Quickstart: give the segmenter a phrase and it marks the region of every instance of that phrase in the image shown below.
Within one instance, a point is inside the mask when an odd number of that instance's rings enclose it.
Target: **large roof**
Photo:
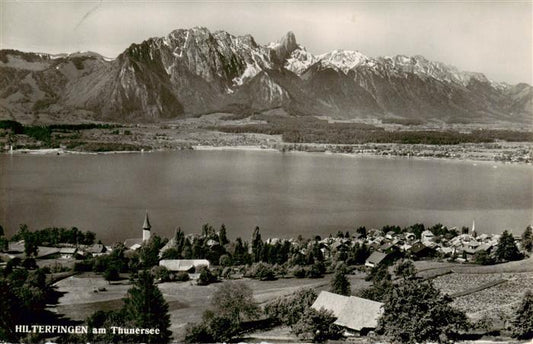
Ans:
[[[136,245],[141,245],[143,241],[142,238],[129,238],[124,241],[124,244],[127,248],[131,248]]]
[[[387,254],[381,252],[375,251],[368,257],[367,262],[374,263],[372,264],[378,265],[381,261],[387,257]]]
[[[376,328],[378,323],[378,319],[381,315],[383,311],[382,309],[383,303],[378,302],[362,298],[352,296],[348,297],[332,293],[326,291],[322,291],[311,307],[318,310],[321,308],[331,311],[337,319],[334,324],[354,330],[359,331],[365,328]]]
[[[209,261],[205,259],[167,259],[159,261],[159,265],[165,267],[171,271],[188,271],[194,267],[206,266],[209,267]]]

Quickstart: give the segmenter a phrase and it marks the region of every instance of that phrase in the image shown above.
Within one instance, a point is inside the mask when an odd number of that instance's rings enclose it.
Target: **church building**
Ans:
[[[135,250],[141,247],[142,243],[149,240],[151,236],[151,225],[149,219],[148,213],[146,210],[144,221],[142,227],[142,238],[137,238],[125,239],[124,244],[128,249]]]

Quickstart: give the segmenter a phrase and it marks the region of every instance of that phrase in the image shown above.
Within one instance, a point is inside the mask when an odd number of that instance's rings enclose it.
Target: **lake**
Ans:
[[[499,233],[506,229],[520,235],[533,220],[533,167],[524,165],[509,165],[481,162],[345,156],[320,153],[284,153],[269,151],[179,151],[149,153],[90,155],[0,155],[0,224],[12,235],[22,222],[34,229],[56,226],[75,227],[96,232],[98,238],[107,243],[140,236],[145,210],[149,212],[153,233],[170,237],[179,225],[186,233],[199,232],[203,223],[209,223],[217,228],[224,222],[231,238],[242,237],[248,241],[256,225],[260,227],[263,238],[326,235],[349,230],[353,233],[355,228],[362,225],[378,228],[387,224],[403,226],[416,223],[430,225],[441,223],[451,227],[471,226],[475,219],[477,232]]]

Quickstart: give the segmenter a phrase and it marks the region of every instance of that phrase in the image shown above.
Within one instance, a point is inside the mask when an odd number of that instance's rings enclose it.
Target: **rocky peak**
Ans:
[[[285,60],[289,58],[291,54],[294,50],[298,49],[298,45],[294,33],[290,31],[286,34],[279,40],[275,43],[270,43],[269,48],[273,51],[276,62],[283,66]]]

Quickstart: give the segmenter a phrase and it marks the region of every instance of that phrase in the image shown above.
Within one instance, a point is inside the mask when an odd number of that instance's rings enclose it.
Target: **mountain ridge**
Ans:
[[[221,30],[212,32],[202,26],[189,29],[177,29],[162,37],[150,38],[140,43],[133,43],[113,60],[92,52],[81,52],[70,54],[25,53],[14,50],[0,50],[0,116],[10,118],[52,112],[59,120],[75,112],[92,119],[132,122],[143,121],[158,121],[213,112],[235,111],[251,112],[283,107],[294,113],[306,115],[324,115],[348,119],[369,118],[407,118],[455,123],[507,121],[516,122],[530,121],[533,111],[533,88],[526,84],[511,85],[491,81],[482,73],[460,71],[456,67],[428,60],[422,56],[369,57],[357,51],[337,50],[319,55],[313,55],[297,42],[295,35],[290,31],[278,41],[267,45],[259,45],[251,35],[235,36]]]

